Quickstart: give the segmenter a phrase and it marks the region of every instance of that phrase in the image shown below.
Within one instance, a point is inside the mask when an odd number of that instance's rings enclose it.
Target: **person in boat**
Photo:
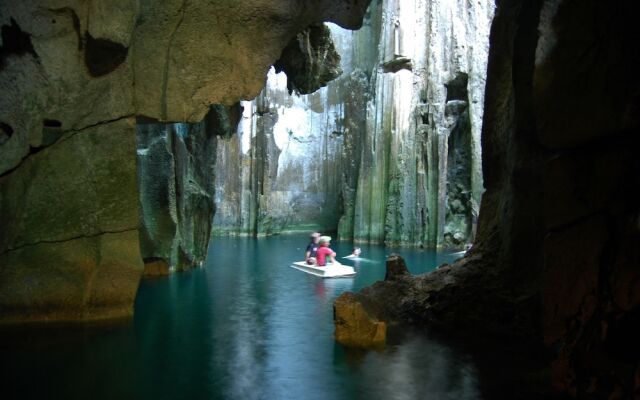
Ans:
[[[326,266],[328,257],[332,264],[338,264],[335,258],[337,254],[328,246],[330,245],[331,237],[327,236],[321,236],[319,239],[319,244],[320,246],[317,251],[317,258],[316,256],[318,266]]]
[[[305,253],[305,259],[306,263],[311,265],[316,264],[317,251],[319,247],[319,243],[320,233],[315,232],[310,235],[310,242],[307,247]]]

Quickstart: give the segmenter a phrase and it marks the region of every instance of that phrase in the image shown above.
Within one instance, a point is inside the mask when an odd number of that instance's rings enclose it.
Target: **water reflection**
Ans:
[[[214,239],[206,267],[164,278],[142,281],[137,298],[135,322],[127,327],[78,336],[60,333],[61,340],[35,345],[36,339],[20,350],[4,345],[3,359],[11,373],[2,377],[23,394],[23,398],[63,398],[106,398],[171,399],[396,399],[431,398],[479,399],[477,376],[473,363],[442,343],[417,334],[406,335],[379,352],[350,352],[333,341],[332,301],[343,292],[357,290],[383,278],[385,256],[394,251],[377,246],[361,246],[369,262],[344,262],[355,266],[358,272],[354,278],[322,279],[288,267],[291,262],[300,258],[300,246],[306,242],[306,236],[259,239]],[[402,249],[402,253],[413,272],[424,272],[449,259],[447,255]],[[338,242],[331,246],[341,255],[351,252],[351,244]]]
[[[359,394],[366,394],[369,399],[416,399],[421,398],[469,400],[480,398],[477,379],[477,372],[471,362],[460,358],[448,347],[443,344],[422,336],[414,335],[409,338],[405,338],[401,344],[388,348],[383,352],[368,352],[361,362],[358,374],[360,378],[358,382],[366,382],[366,386],[359,389]]]
[[[193,355],[210,353],[214,342],[210,340],[212,333],[209,325],[203,323],[211,313],[210,307],[211,301],[210,293],[207,289],[207,270],[199,269],[187,274],[177,274],[164,279],[145,281],[140,288],[136,308],[145,312],[137,312],[134,326],[141,351],[141,362],[144,367],[140,371],[141,384],[147,396],[159,398],[179,398],[187,382],[193,386],[190,390],[208,393],[208,377],[212,375],[212,371],[206,358]],[[168,293],[159,297],[157,293]]]
[[[332,304],[334,299],[341,293],[347,291],[352,291],[354,287],[354,278],[350,277],[344,278],[320,279],[316,279],[315,288],[315,294],[319,301],[324,305],[328,302]]]

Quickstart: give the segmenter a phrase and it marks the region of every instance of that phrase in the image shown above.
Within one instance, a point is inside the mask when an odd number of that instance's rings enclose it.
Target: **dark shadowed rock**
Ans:
[[[471,336],[497,336],[518,341],[548,358],[544,362],[552,366],[540,384],[576,398],[633,399],[640,393],[638,336],[640,316],[640,223],[640,177],[638,105],[640,75],[633,72],[640,62],[640,49],[633,34],[640,3],[630,0],[617,2],[615,7],[594,0],[549,2],[521,0],[499,1],[492,29],[482,137],[485,188],[474,247],[463,259],[425,275],[376,283],[354,295],[372,317],[387,322],[422,325]],[[465,101],[462,79],[450,81],[451,101]],[[450,115],[460,121],[462,103],[452,103]]]
[[[340,66],[340,56],[336,50],[328,27],[321,24],[311,26],[300,33],[285,47],[281,56],[274,65],[277,72],[284,71],[287,76],[287,85],[290,93],[309,94],[324,86],[342,74]]]
[[[413,69],[412,60],[409,58],[400,56],[393,59],[389,61],[384,62],[381,66],[385,73],[394,73],[404,69],[410,71]]]
[[[392,254],[387,258],[386,262],[386,266],[385,281],[389,281],[398,279],[398,278],[410,275],[405,263],[404,259],[400,256],[396,254]]]
[[[234,131],[236,122],[228,114],[228,108],[221,106],[214,106],[203,122],[196,124],[166,124],[140,120],[137,128],[138,144],[138,166],[141,212],[141,251],[144,259],[162,259],[178,270],[186,269],[203,262],[207,252],[215,207],[214,199],[216,150],[218,136],[227,136]]]

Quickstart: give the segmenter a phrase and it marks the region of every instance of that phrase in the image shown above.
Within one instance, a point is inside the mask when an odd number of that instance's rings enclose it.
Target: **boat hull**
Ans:
[[[341,264],[328,264],[327,266],[321,267],[314,265],[310,265],[303,261],[298,262],[294,262],[291,267],[310,274],[324,278],[334,278],[347,277],[354,276],[356,273],[353,267]]]

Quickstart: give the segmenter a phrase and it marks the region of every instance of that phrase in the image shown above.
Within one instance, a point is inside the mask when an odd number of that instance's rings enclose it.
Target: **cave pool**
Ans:
[[[333,341],[332,301],[343,292],[359,289],[384,278],[385,256],[395,251],[404,257],[412,273],[423,273],[458,257],[449,253],[414,249],[395,249],[374,245],[360,245],[366,262],[342,261],[356,267],[356,278],[323,279],[289,268],[291,262],[301,259],[307,240],[306,234],[263,238],[213,238],[206,265],[191,271],[142,281],[138,292],[133,322],[110,327],[99,327],[30,329],[19,335],[21,340],[5,342],[2,348],[3,380],[10,393],[17,393],[15,398],[160,399],[481,399],[479,372],[473,357],[427,335],[408,332],[381,351],[349,351]],[[339,256],[349,255],[353,246],[346,242],[332,242]]]

